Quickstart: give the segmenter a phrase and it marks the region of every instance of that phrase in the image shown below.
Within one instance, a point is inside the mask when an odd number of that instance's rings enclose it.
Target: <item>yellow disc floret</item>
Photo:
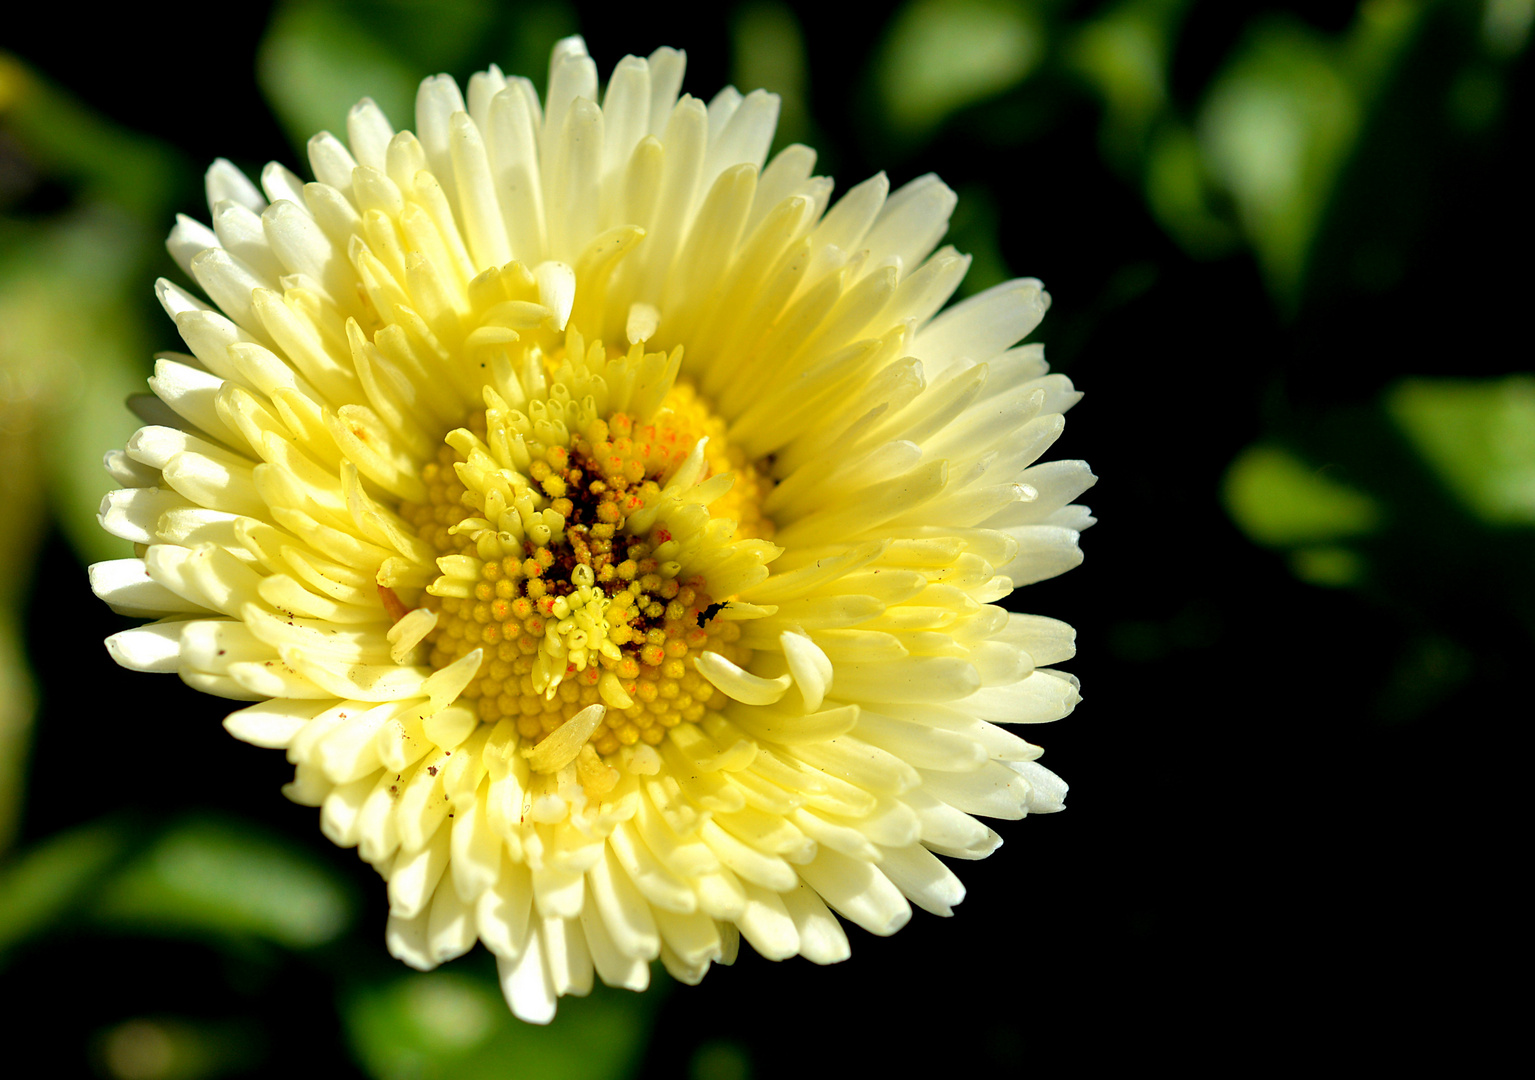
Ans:
[[[478,648],[483,650],[482,667],[462,694],[486,724],[512,718],[522,738],[534,745],[592,704],[606,707],[578,763],[583,786],[602,788],[621,747],[661,742],[669,729],[725,705],[725,696],[695,670],[690,658],[712,651],[743,667],[751,659],[735,622],[717,617],[727,597],[712,596],[705,576],[685,571],[665,523],[651,521],[637,530],[630,518],[656,504],[668,482],[706,436],[705,475],[735,472],[733,488],[712,505],[712,516],[736,521],[734,539],[771,537],[773,525],[758,509],[771,481],[727,442],[722,423],[688,385],[679,382],[656,415],[641,424],[621,411],[605,417],[516,412],[487,392],[488,407],[451,434],[422,474],[428,500],[402,504],[401,513],[437,552],[442,575],[429,588],[423,606],[439,611],[437,626],[426,639],[431,667],[441,669]]]

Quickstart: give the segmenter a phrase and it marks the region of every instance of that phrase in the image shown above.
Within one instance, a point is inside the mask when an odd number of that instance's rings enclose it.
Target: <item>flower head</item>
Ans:
[[[942,311],[969,261],[940,242],[955,196],[933,175],[891,192],[880,174],[835,201],[808,148],[792,145],[764,166],[778,107],[772,94],[678,97],[684,57],[671,49],[620,62],[604,90],[580,39],[555,48],[546,100],[492,67],[460,90],[444,75],[421,84],[414,133],[396,130],[369,100],[351,110],[347,144],[327,133],[309,142],[313,184],[272,163],[256,186],[223,160],[206,177],[213,228],[182,218],[168,246],[213,305],[163,280],[158,292],[192,354],[158,359],[146,425],[107,466],[122,487],[102,503],[102,526],[139,546],[137,557],[92,567],[94,589],[117,610],[157,620],[108,639],[117,662],[252,704],[225,721],[238,738],[286,751],[296,770],[287,795],[319,809],[325,835],[358,851],[388,882],[390,951],[423,970],[486,943],[516,1015],[546,1022],[560,997],[603,981],[641,990],[655,958],[688,983],[735,955],[740,935],[768,958],[845,959],[849,943],[832,911],[878,935],[898,930],[914,905],[947,916],[964,889],[939,856],[980,859],[1001,841],[973,815],[1006,818],[1059,809],[1065,786],[1035,761],[1041,749],[996,725],[1057,720],[1078,701],[1075,679],[1044,666],[1073,654],[1070,627],[996,606],[1013,588],[1075,566],[1077,532],[1093,520],[1069,502],[1094,480],[1083,462],[1037,464],[1078,396],[1035,346],[1014,347],[1042,318],[1048,299],[1035,280],[1013,281]]]

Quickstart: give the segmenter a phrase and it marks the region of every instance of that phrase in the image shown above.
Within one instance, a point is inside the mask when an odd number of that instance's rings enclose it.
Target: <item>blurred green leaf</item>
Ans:
[[[494,0],[300,0],[308,4],[325,3],[340,12],[414,70],[417,78],[429,73],[452,71],[478,60],[478,54],[488,40],[499,9],[507,10],[514,20],[542,20],[550,8],[562,5],[526,0],[516,5],[500,5]],[[547,64],[547,49],[540,61]]]
[[[143,221],[161,221],[173,195],[164,178],[182,173],[179,156],[174,150],[147,137],[114,124],[96,114],[8,54],[0,50],[0,115],[5,129],[18,141],[31,167],[47,177],[82,187],[82,198],[116,204]]]
[[[250,1068],[257,1041],[246,1024],[212,1024],[175,1017],[139,1017],[114,1025],[97,1036],[97,1057],[108,1074],[121,1080],[200,1080]]]
[[[257,77],[266,98],[294,146],[302,151],[311,136],[323,130],[344,134],[347,111],[363,97],[371,97],[398,128],[413,127],[416,88],[423,73],[412,68],[365,29],[343,5],[319,3],[289,3],[273,16],[257,58]]]
[[[1157,126],[1148,143],[1145,183],[1147,201],[1155,219],[1192,257],[1204,259],[1217,258],[1229,252],[1238,242],[1238,233],[1214,205],[1211,179],[1197,139],[1191,129],[1180,121],[1170,117]]]
[[[1337,173],[1359,125],[1360,102],[1340,70],[1330,42],[1299,25],[1277,21],[1262,26],[1211,88],[1197,127],[1205,158],[1236,203],[1242,224],[1255,249],[1274,295],[1287,304],[1297,295],[1308,247]]]
[[[36,701],[32,677],[17,629],[20,618],[9,607],[16,597],[6,594],[4,607],[0,607],[0,854],[8,850],[14,838],[24,801],[26,772],[29,757],[31,729]],[[14,565],[26,565],[26,560]]]
[[[1353,27],[1343,36],[1331,39],[1291,19],[1258,21],[1206,93],[1196,128],[1206,166],[1233,200],[1240,223],[1254,249],[1272,295],[1282,308],[1293,313],[1299,304],[1315,243],[1355,144],[1413,38],[1427,5],[1415,0],[1379,0],[1361,5]]]
[[[1387,412],[1438,478],[1468,510],[1487,523],[1501,525],[1535,525],[1535,376],[1515,376],[1500,380],[1449,380],[1407,379],[1396,384],[1386,396]]]
[[[325,129],[341,135],[348,110],[363,97],[371,97],[399,130],[415,127],[415,96],[422,76],[441,71],[460,75],[494,61],[509,74],[529,76],[541,91],[552,45],[561,38],[577,32],[578,23],[569,4],[546,0],[503,8],[487,0],[292,0],[278,9],[261,44],[256,71],[263,92],[296,148],[303,149],[312,135]]]
[[[1080,24],[1065,51],[1069,64],[1090,83],[1104,104],[1099,139],[1103,158],[1125,175],[1137,178],[1143,183],[1149,208],[1160,225],[1193,257],[1215,259],[1230,252],[1239,239],[1224,205],[1219,204],[1213,175],[1191,126],[1170,108],[1168,82],[1169,60],[1190,0],[1122,0]]]
[[[97,508],[110,483],[101,465],[103,453],[124,441],[136,427],[123,403],[127,394],[142,387],[149,359],[133,295],[149,260],[161,249],[147,222],[158,224],[172,197],[169,178],[179,174],[177,155],[161,144],[113,125],[10,55],[0,52],[0,268],[0,504],[0,557],[9,571],[0,577],[0,847],[8,846],[21,802],[33,707],[31,679],[13,631],[30,578],[28,571],[51,509],[77,553],[91,560],[128,554],[128,544],[103,534],[96,521]],[[37,190],[68,193],[65,207],[45,217],[15,211]]]
[[[1413,4],[1402,0],[1378,0],[1361,6],[1355,24],[1336,50],[1339,67],[1361,103],[1361,126],[1308,249],[1300,305],[1341,313],[1359,299],[1385,297],[1424,259],[1434,220],[1464,219],[1478,210],[1461,205],[1472,191],[1485,192],[1484,205],[1511,204],[1512,214],[1497,214],[1498,221],[1517,222],[1517,179],[1479,177],[1500,134],[1514,138],[1504,113],[1518,92],[1518,67],[1486,33],[1495,6],[1439,0]]]
[[[809,139],[809,118],[808,108],[809,80],[803,35],[797,19],[788,5],[772,0],[744,4],[736,11],[732,25],[732,81],[744,94],[761,87],[780,96],[780,116],[773,149]]]
[[[58,834],[21,852],[0,871],[0,954],[18,943],[44,931],[74,908],[127,852],[131,839],[128,830],[115,823],[97,823]]]
[[[689,1080],[749,1080],[752,1075],[750,1052],[739,1042],[717,1039],[706,1042],[697,1049],[689,1064]]]
[[[1367,534],[1380,525],[1381,513],[1375,501],[1326,475],[1324,471],[1312,469],[1288,451],[1271,445],[1255,445],[1244,450],[1230,465],[1223,483],[1223,500],[1232,519],[1255,542],[1276,547],[1318,543]]]
[[[1045,55],[1046,37],[1044,23],[1024,0],[910,0],[892,20],[875,59],[874,76],[879,99],[895,132],[913,138],[923,138],[952,113],[1005,91],[1023,80]]]
[[[1148,129],[1167,105],[1167,68],[1176,30],[1188,5],[1188,0],[1124,0],[1081,25],[1066,50],[1069,62],[1091,82],[1106,104],[1101,139],[1105,156],[1122,167],[1133,165],[1141,154]]]
[[[331,872],[278,841],[255,832],[249,825],[235,826],[208,820],[191,820],[168,831],[106,886],[92,912],[107,924],[162,931],[261,937],[292,948],[309,948],[329,942],[345,929],[352,916],[350,900]]]
[[[1524,48],[1535,20],[1535,0],[1486,0],[1484,11],[1483,33],[1488,46],[1496,55],[1513,56]]]
[[[87,562],[128,555],[128,544],[103,532],[95,519],[101,499],[112,485],[101,465],[106,451],[122,447],[138,425],[124,404],[128,394],[143,391],[151,350],[131,291],[148,286],[139,276],[152,233],[111,205],[93,203],[54,221],[35,225],[0,249],[0,323],[7,331],[0,339],[0,377],[10,382],[10,399],[3,403],[10,423],[32,427],[40,461],[24,474],[9,477],[7,487],[29,477],[46,486],[47,499],[76,552]]]
[[[364,1069],[378,1080],[499,1080],[512,1076],[536,1076],[543,1080],[613,1080],[634,1073],[644,1046],[655,991],[644,995],[598,986],[588,998],[563,998],[555,1021],[541,1028],[514,1019],[501,997],[488,957],[480,957],[480,968],[490,968],[475,975],[446,971],[402,977],[381,987],[358,990],[343,1009],[348,1036]]]
[[[1299,579],[1311,584],[1327,587],[1342,587],[1360,583],[1364,577],[1365,567],[1364,561],[1358,553],[1346,548],[1329,545],[1301,547],[1289,553],[1289,563],[1292,573]]]
[[[99,503],[111,484],[100,463],[107,450],[122,446],[138,425],[123,404],[128,394],[142,390],[151,358],[139,300],[149,295],[146,269],[161,253],[160,234],[174,193],[172,178],[182,174],[176,153],[154,141],[114,126],[9,57],[0,54],[0,117],[29,168],[42,178],[75,187],[69,208],[45,220],[0,217],[0,390],[0,439],[25,447],[26,468],[5,464],[0,490],[10,510],[5,527],[8,534],[35,516],[27,511],[44,494],[75,551],[86,561],[126,555],[129,545],[105,534],[95,521]],[[17,538],[7,536],[5,548],[17,547]]]

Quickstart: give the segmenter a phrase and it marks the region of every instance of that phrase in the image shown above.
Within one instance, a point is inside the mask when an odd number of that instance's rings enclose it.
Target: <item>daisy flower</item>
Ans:
[[[883,936],[907,923],[912,905],[947,916],[965,891],[944,860],[986,857],[1001,841],[981,820],[1059,810],[1066,785],[1035,761],[1041,749],[998,725],[1057,720],[1078,702],[1076,680],[1047,666],[1073,655],[1069,626],[997,606],[1015,588],[1076,566],[1087,510],[1070,502],[1095,479],[1082,461],[1039,463],[1078,395],[1025,338],[1049,303],[1038,281],[1014,280],[945,309],[969,261],[940,242],[956,197],[931,174],[893,191],[879,174],[836,199],[807,147],[791,145],[765,164],[779,105],[771,93],[679,96],[685,57],[670,48],[620,61],[604,88],[580,38],[554,48],[546,98],[493,67],[461,88],[444,75],[420,85],[414,131],[399,130],[367,99],[349,113],[346,141],[322,132],[308,144],[313,183],[271,163],[255,185],[225,160],[206,174],[212,227],[182,217],[168,246],[204,297],[162,280],[157,292],[191,354],[163,354],[138,409],[146,424],[106,465],[121,488],[104,499],[100,522],[138,554],[91,567],[93,589],[117,611],[155,620],[107,639],[118,663],[250,704],[225,721],[237,738],[285,751],[296,770],[286,795],[318,810],[325,835],[357,850],[388,881],[388,949],[421,970],[486,944],[516,1016],[548,1022],[560,997],[605,983],[643,990],[655,959],[688,984],[735,956],[741,936],[764,956],[836,963],[850,953],[841,918]]]

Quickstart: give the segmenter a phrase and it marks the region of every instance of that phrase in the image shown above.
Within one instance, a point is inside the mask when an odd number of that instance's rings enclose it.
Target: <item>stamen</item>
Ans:
[[[480,649],[481,658],[461,697],[484,724],[513,720],[535,772],[573,776],[592,799],[611,789],[622,772],[647,765],[653,757],[624,750],[658,745],[670,729],[723,707],[737,682],[750,687],[746,696],[781,695],[780,680],[762,680],[744,671],[752,652],[738,645],[740,625],[719,615],[729,597],[712,595],[706,578],[684,569],[714,545],[770,536],[774,527],[759,509],[771,481],[730,446],[722,423],[686,383],[675,384],[658,413],[643,423],[623,411],[598,416],[593,398],[558,381],[524,413],[512,408],[493,390],[486,391],[486,407],[452,432],[420,477],[427,499],[400,507],[420,539],[437,551],[440,576],[390,634],[402,658],[420,643],[432,667],[442,671]],[[668,514],[688,514],[686,522],[713,521],[710,527],[675,536]],[[702,674],[695,661],[710,656]]]

